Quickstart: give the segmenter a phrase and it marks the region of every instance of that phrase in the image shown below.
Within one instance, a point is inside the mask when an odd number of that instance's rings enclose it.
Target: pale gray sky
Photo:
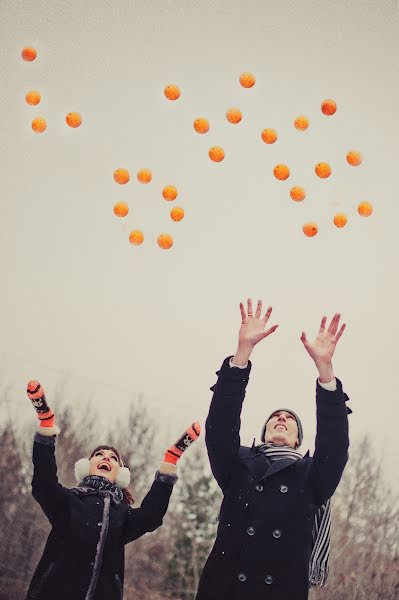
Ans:
[[[250,295],[274,306],[272,322],[281,323],[278,332],[257,348],[243,415],[242,440],[249,445],[272,408],[288,404],[302,416],[305,434],[303,449],[312,448],[315,429],[314,400],[315,369],[299,340],[302,328],[313,338],[323,315],[340,311],[348,327],[336,351],[335,370],[351,399],[351,439],[369,432],[385,455],[387,475],[396,473],[399,408],[397,399],[398,343],[398,204],[397,183],[399,79],[398,2],[256,1],[121,2],[31,1],[3,0],[0,7],[1,72],[1,212],[0,229],[2,378],[11,383],[14,402],[24,402],[27,379],[40,378],[51,400],[51,391],[64,372],[69,372],[77,407],[79,396],[95,395],[99,411],[122,412],[129,396],[143,391],[147,408],[173,437],[192,420],[205,421],[214,374],[226,355],[234,353],[240,320],[238,303]],[[168,183],[176,184],[187,217],[180,223],[172,222],[160,191]],[[123,225],[111,210],[116,200],[127,200],[131,212]],[[176,243],[170,251],[160,251],[154,240],[163,230],[172,234]],[[272,169],[279,161],[290,165],[292,176],[283,183],[274,179]],[[178,83],[183,93],[177,102],[166,101],[162,90],[167,83]],[[362,151],[365,160],[359,168],[348,167],[344,155],[353,148]],[[74,109],[83,115],[83,125],[76,131],[65,126],[65,115]],[[112,171],[119,167],[130,169],[131,181],[125,187],[114,184]],[[191,126],[197,116],[206,116],[212,125],[209,133],[200,137]],[[334,171],[327,181],[314,176],[313,166],[326,159]],[[46,117],[49,129],[42,135],[33,134],[29,124],[37,114]],[[215,144],[224,146],[227,158],[220,164],[210,163],[207,152]],[[236,105],[243,111],[243,121],[234,127],[225,120],[225,110]],[[259,135],[266,126],[278,129],[279,141],[270,147],[262,142]],[[258,80],[251,90],[241,88],[237,78],[242,71],[252,71]],[[305,186],[308,195],[303,203],[293,203],[288,192],[293,184]],[[127,233],[134,228],[143,229],[146,240],[140,248],[130,246]],[[339,111],[327,118],[319,110],[322,99],[334,97]],[[360,218],[355,208],[362,199],[372,202],[375,213],[368,219]],[[319,234],[310,240],[302,234],[302,224],[309,219],[318,222]],[[40,90],[43,102],[36,107],[27,106],[24,97],[29,89]],[[134,177],[140,167],[152,168],[153,181],[141,186]],[[19,56],[24,45],[36,46],[39,58],[30,64]],[[347,212],[349,223],[344,229],[336,229],[331,221],[336,210]],[[309,130],[299,133],[291,123],[302,112],[310,118]],[[27,400],[20,408],[24,418],[32,418]]]

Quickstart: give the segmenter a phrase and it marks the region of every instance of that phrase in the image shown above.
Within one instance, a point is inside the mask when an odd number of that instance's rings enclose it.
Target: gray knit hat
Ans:
[[[301,422],[299,417],[295,412],[290,409],[284,408],[280,408],[275,410],[274,410],[267,419],[262,429],[261,436],[261,440],[264,444],[265,443],[265,439],[266,425],[272,416],[278,412],[283,411],[288,412],[293,415],[296,421],[298,429],[298,448],[301,444],[303,439],[303,431]]]

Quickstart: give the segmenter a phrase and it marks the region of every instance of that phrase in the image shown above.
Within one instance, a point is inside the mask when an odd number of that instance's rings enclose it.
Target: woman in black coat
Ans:
[[[302,440],[302,426],[298,416],[291,409],[279,409],[271,414],[264,425],[262,433],[262,445],[250,448],[240,446],[240,415],[251,368],[249,357],[255,345],[276,330],[276,325],[265,331],[265,327],[271,313],[271,309],[261,318],[262,302],[258,302],[256,313],[252,314],[252,301],[248,299],[248,315],[240,304],[242,320],[237,353],[225,360],[219,372],[206,425],[206,442],[212,471],[224,495],[219,517],[217,537],[200,579],[197,600],[307,600],[310,584],[324,585],[328,570],[327,563],[329,547],[329,500],[338,485],[347,460],[349,443],[346,401],[348,397],[343,392],[341,382],[334,377],[331,360],[337,343],[343,333],[345,324],[338,331],[340,315],[336,314],[326,331],[326,316],[322,320],[319,333],[314,343],[309,343],[303,332],[301,340],[318,368],[319,376],[316,386],[317,430],[314,456],[302,456],[297,449]],[[314,542],[315,526],[318,533]]]
[[[165,458],[156,473],[154,482],[139,508],[132,508],[132,498],[128,488],[130,477],[129,469],[124,466],[120,453],[114,447],[105,445],[97,447],[88,458],[79,460],[75,466],[75,474],[79,483],[78,487],[70,489],[64,487],[58,482],[55,455],[56,436],[60,431],[54,423],[54,413],[47,404],[42,387],[36,380],[28,384],[28,394],[37,410],[40,423],[33,445],[33,457],[34,471],[32,483],[32,492],[52,526],[42,557],[36,569],[27,593],[26,600],[121,600],[123,596],[124,568],[124,545],[159,527],[167,510],[170,496],[176,479],[176,463],[183,452],[199,435],[199,424],[193,424],[165,454]]]

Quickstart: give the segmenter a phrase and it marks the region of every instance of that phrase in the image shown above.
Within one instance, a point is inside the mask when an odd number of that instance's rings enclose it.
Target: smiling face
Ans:
[[[273,443],[277,445],[285,445],[295,448],[299,445],[298,434],[298,426],[295,417],[290,413],[286,411],[278,411],[272,415],[266,425],[265,438],[265,443]]]
[[[104,477],[113,483],[115,482],[121,465],[119,458],[115,451],[109,448],[98,448],[92,455],[89,460],[90,462],[90,466],[89,475],[95,475]]]

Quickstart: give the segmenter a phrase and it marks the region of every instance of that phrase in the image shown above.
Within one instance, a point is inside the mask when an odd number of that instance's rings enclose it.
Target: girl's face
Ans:
[[[90,459],[90,466],[89,475],[96,475],[104,477],[113,483],[114,483],[118,474],[120,466],[118,457],[113,450],[103,448],[96,451],[94,455]]]

